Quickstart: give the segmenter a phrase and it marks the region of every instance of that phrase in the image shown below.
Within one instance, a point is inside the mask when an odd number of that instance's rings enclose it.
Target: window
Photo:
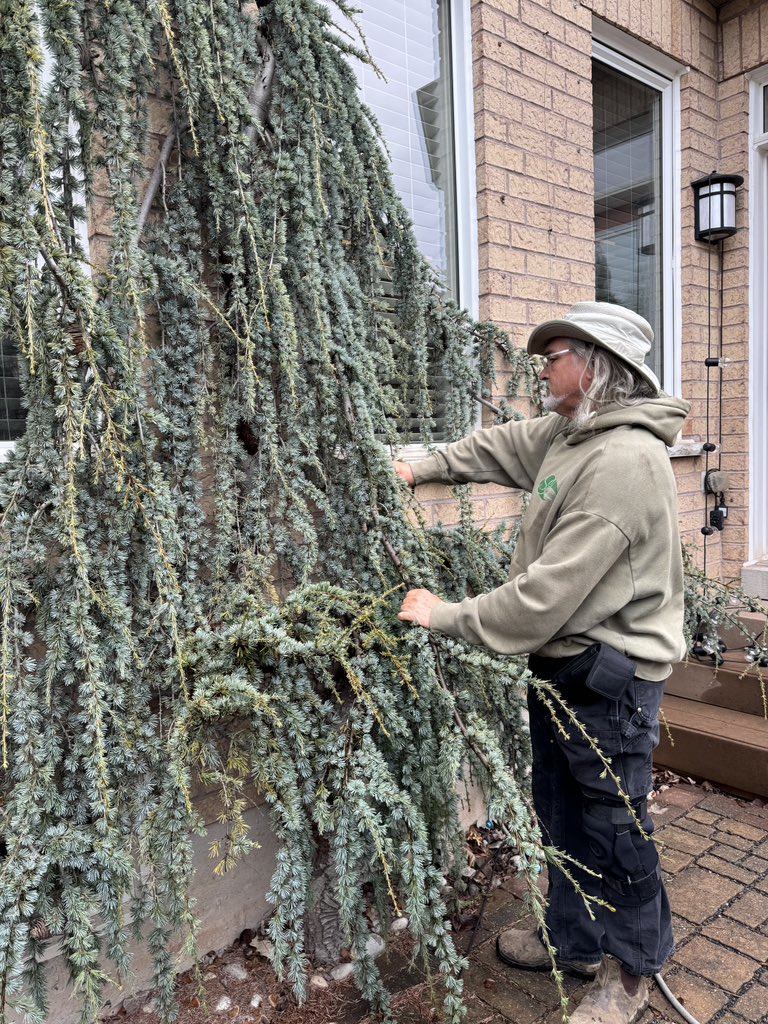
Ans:
[[[468,0],[363,0],[359,22],[371,54],[384,79],[368,65],[357,65],[362,98],[375,115],[387,146],[394,183],[411,218],[419,248],[444,283],[449,296],[477,317],[476,227],[471,62],[471,35]],[[429,377],[434,421],[433,440],[440,441],[447,437],[444,417],[444,380],[437,368]],[[422,449],[416,416],[399,425],[399,433],[413,458]]]
[[[8,442],[12,442],[24,433],[26,413],[21,403],[21,394],[19,378],[18,348],[16,340],[9,330],[0,335],[0,447],[7,450]]]
[[[679,193],[678,148],[674,143],[679,91],[674,67],[650,49],[597,22],[610,44],[595,41],[593,52],[593,137],[595,188],[594,216],[596,300],[614,302],[635,310],[651,322],[656,340],[647,360],[668,392],[679,390],[680,362],[676,340],[679,336],[679,289],[676,254],[679,250],[679,229],[676,203],[672,199]],[[657,57],[667,74],[661,74],[615,48],[625,42],[646,62]]]
[[[644,316],[655,329],[655,348],[646,359],[658,373],[663,341],[661,312],[664,285],[661,276],[662,230],[658,212],[662,207],[660,124],[661,100],[659,92],[600,62],[593,61],[593,75],[595,200],[594,211],[595,229],[596,299],[629,307]]]
[[[473,133],[471,107],[471,55],[464,50],[472,34],[467,31],[468,12],[463,0],[363,0],[360,23],[374,60],[386,79],[382,80],[369,66],[361,65],[358,70],[363,99],[378,118],[390,155],[395,184],[410,215],[421,251],[442,278],[451,297],[475,313],[473,250],[471,203],[467,197],[474,197]]]
[[[11,327],[0,333],[0,462],[13,447],[15,441],[24,433],[26,425],[26,410],[22,404],[19,371],[19,349],[18,340]],[[40,32],[38,41],[42,52],[41,85],[44,94],[55,86],[54,81],[54,59],[46,43],[38,11],[38,24]],[[79,217],[75,221],[74,226],[82,252],[88,253],[87,221]],[[73,197],[74,208],[85,209],[85,200],[81,191],[75,190]],[[85,273],[91,274],[88,265],[84,264]],[[57,191],[53,186],[52,191],[55,196]],[[42,256],[38,260],[42,267]]]

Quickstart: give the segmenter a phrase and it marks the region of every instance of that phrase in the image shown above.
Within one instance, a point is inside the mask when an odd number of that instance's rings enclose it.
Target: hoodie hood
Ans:
[[[575,427],[571,424],[566,429],[567,436],[565,443],[572,446],[607,430],[623,426],[643,428],[660,438],[667,446],[673,445],[679,434],[690,408],[690,403],[661,393],[657,398],[650,398],[640,403],[625,406],[616,404],[605,405],[585,426]]]

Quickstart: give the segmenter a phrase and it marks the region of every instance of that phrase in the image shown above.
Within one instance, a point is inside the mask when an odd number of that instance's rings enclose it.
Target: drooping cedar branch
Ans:
[[[0,276],[0,340],[18,348],[28,428],[0,472],[0,730],[2,737],[0,908],[0,1023],[24,998],[44,1006],[41,935],[58,934],[88,1022],[99,1018],[105,956],[118,974],[129,969],[127,910],[151,947],[162,1017],[174,1018],[172,933],[195,930],[190,894],[195,785],[217,786],[228,831],[217,847],[222,869],[251,852],[246,793],[267,799],[281,850],[269,894],[276,966],[304,993],[303,927],[319,839],[327,850],[358,983],[377,1009],[386,1011],[387,997],[367,952],[373,900],[384,919],[396,904],[410,916],[413,935],[444,980],[444,1014],[457,1022],[461,1013],[460,961],[445,926],[444,875],[461,864],[456,788],[469,759],[489,792],[488,817],[508,821],[533,885],[542,844],[525,800],[528,754],[520,664],[446,638],[438,646],[395,618],[404,578],[456,599],[503,583],[511,541],[476,529],[462,490],[458,528],[429,527],[391,472],[391,455],[410,430],[433,437],[435,400],[449,438],[472,429],[478,396],[489,405],[497,351],[503,350],[515,393],[535,391],[535,369],[504,337],[446,302],[414,239],[375,128],[358,94],[352,62],[368,59],[345,1],[277,0],[244,9],[234,0],[174,0],[170,3],[23,0],[3,7],[7,28],[0,75],[3,272]],[[154,125],[170,125],[153,170],[145,169]],[[86,254],[76,228],[88,216],[96,233]]]

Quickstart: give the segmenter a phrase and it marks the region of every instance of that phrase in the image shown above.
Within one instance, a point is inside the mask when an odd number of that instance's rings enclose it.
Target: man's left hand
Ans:
[[[407,593],[398,616],[399,620],[414,622],[426,628],[430,628],[432,609],[438,604],[443,603],[441,599],[426,589],[414,589]]]

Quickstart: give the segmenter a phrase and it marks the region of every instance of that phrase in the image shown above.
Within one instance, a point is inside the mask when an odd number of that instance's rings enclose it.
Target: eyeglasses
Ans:
[[[540,360],[542,365],[542,369],[548,369],[553,362],[564,355],[574,351],[572,348],[565,348],[555,352],[540,356]]]

